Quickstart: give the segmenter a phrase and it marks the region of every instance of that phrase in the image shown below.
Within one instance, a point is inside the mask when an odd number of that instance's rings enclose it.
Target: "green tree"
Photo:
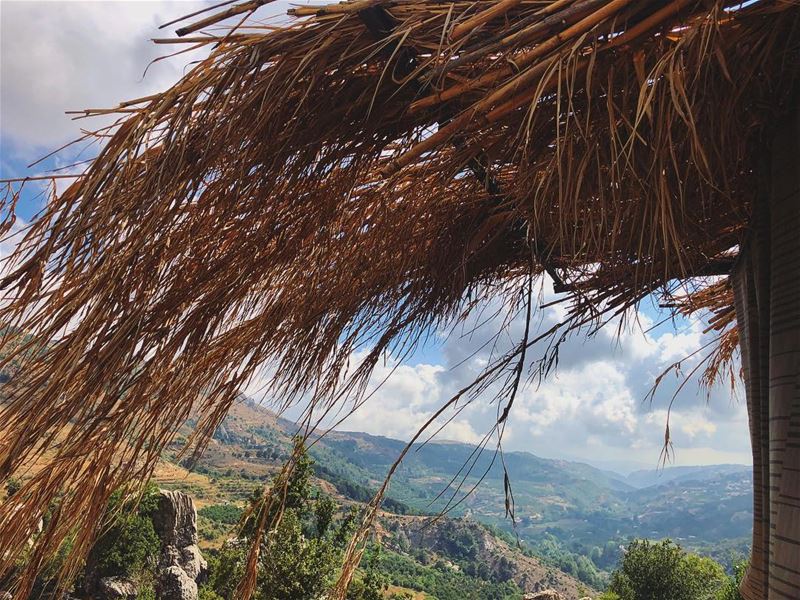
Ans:
[[[261,548],[258,566],[256,600],[312,600],[323,595],[335,579],[344,545],[355,522],[355,514],[351,512],[336,521],[336,503],[325,495],[312,496],[311,476],[313,472],[313,462],[307,454],[300,440],[296,440],[297,460],[285,484],[285,501],[280,516],[276,511],[266,517],[269,523],[277,522],[260,542]],[[229,600],[235,597],[235,590],[243,572],[249,540],[254,533],[254,519],[250,518],[243,528],[244,539],[226,545],[212,565],[207,594],[211,599],[210,591]],[[252,513],[257,516],[263,501],[262,493],[255,493],[251,498]],[[272,486],[279,491],[285,483],[278,478]],[[373,600],[369,595],[356,600]]]
[[[238,540],[227,542],[216,555],[212,554],[207,556],[209,576],[207,583],[200,588],[206,599],[218,598],[230,599],[234,597],[236,588],[244,573],[246,553],[245,544]]]
[[[160,550],[160,542],[153,525],[152,516],[157,509],[158,497],[158,487],[149,483],[138,502],[125,498],[121,491],[115,492],[110,499],[106,513],[113,520],[110,527],[98,538],[89,555],[88,563],[101,577],[116,576],[137,578],[146,571],[151,571]]]
[[[715,600],[743,600],[739,590],[740,586],[746,572],[748,565],[748,560],[741,560],[733,564],[733,574],[726,579],[722,587],[716,595]]]
[[[379,565],[381,554],[380,546],[372,546],[368,550],[362,563],[362,568],[361,572],[352,582],[347,594],[347,600],[383,600],[384,597],[383,592],[388,588],[388,581],[386,575],[380,572]]]
[[[712,559],[685,552],[680,546],[669,540],[658,542],[651,542],[647,540],[635,540],[628,547],[622,559],[621,565],[612,575],[609,590],[612,595],[604,595],[604,600],[616,599],[623,600],[711,600],[724,584],[725,576],[723,568]]]
[[[319,597],[330,584],[336,569],[336,549],[324,538],[306,538],[303,534],[300,516],[295,510],[286,510],[277,529],[269,535],[263,547],[265,551],[261,571],[258,579],[259,595],[262,600],[309,600]]]

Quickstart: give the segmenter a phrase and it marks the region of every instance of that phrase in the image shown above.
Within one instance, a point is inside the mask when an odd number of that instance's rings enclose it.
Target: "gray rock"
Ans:
[[[552,589],[542,591],[533,593],[524,594],[523,600],[564,600],[563,596],[557,591]]]
[[[159,560],[159,567],[164,569],[170,566],[177,565],[179,566],[182,559],[182,555],[180,549],[172,545],[163,546]]]
[[[202,555],[198,545],[191,545],[180,549],[180,553],[179,564],[189,577],[200,584],[205,581],[207,577],[208,567],[207,562]]]
[[[160,600],[197,600],[198,596],[198,588],[196,582],[188,576],[184,570],[177,566],[171,566],[160,572],[156,590],[157,596]]]
[[[197,531],[197,513],[191,497],[180,491],[161,490],[158,509],[153,518],[153,522],[157,533],[163,544],[181,548],[197,544],[198,540]]]
[[[97,584],[96,600],[135,600],[138,592],[138,588],[132,581],[118,577],[106,577],[100,579]]]
[[[159,600],[197,600],[197,584],[203,582],[207,576],[207,562],[203,557],[197,544],[197,517],[195,507],[191,497],[181,492],[161,490],[157,512],[153,516],[153,522],[162,544],[156,590]]]

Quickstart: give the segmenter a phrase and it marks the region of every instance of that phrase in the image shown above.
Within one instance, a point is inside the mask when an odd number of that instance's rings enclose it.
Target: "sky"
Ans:
[[[182,55],[147,66],[171,47],[154,45],[149,39],[170,34],[157,26],[198,9],[203,3],[191,1],[79,1],[49,2],[2,0],[0,4],[0,179],[41,174],[46,169],[63,168],[68,173],[72,163],[91,157],[97,149],[72,147],[28,170],[27,165],[79,136],[83,126],[95,128],[103,122],[73,121],[63,111],[112,106],[123,100],[148,95],[174,83],[198,55]],[[527,385],[516,399],[502,444],[506,450],[528,451],[546,457],[579,460],[622,471],[657,467],[663,443],[669,403],[681,379],[668,375],[651,402],[646,399],[655,378],[676,361],[689,355],[708,341],[702,321],[677,320],[659,324],[665,317],[651,301],[640,306],[635,324],[618,337],[611,326],[587,340],[577,335],[562,346],[557,372],[539,385]],[[430,341],[401,365],[391,357],[375,371],[375,383],[388,378],[340,428],[407,440],[434,410],[477,375],[490,357],[484,343],[497,327],[497,321],[476,328],[477,320],[458,329],[435,332]],[[673,464],[751,463],[744,395],[725,386],[702,392],[693,379],[676,396],[669,421],[674,451]],[[498,407],[488,394],[465,407],[438,437],[476,443],[495,420]],[[24,223],[42,207],[41,186],[30,185],[17,211]],[[558,320],[561,308],[553,307],[536,313],[537,327],[544,328]],[[269,5],[263,14],[281,19],[289,3],[280,1]],[[255,379],[246,391],[262,400],[263,382]],[[509,340],[521,334],[523,323],[519,319],[511,323]],[[546,280],[541,291],[545,299],[555,298]],[[689,372],[697,358],[686,361],[683,372]],[[9,251],[9,241],[0,243],[0,254]]]

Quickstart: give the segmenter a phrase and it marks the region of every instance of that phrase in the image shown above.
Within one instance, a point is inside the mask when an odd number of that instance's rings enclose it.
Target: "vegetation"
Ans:
[[[634,489],[622,477],[581,464],[544,459],[527,453],[513,452],[506,455],[514,487],[518,517],[515,533],[495,508],[503,503],[502,469],[490,469],[479,494],[454,509],[452,516],[462,516],[467,506],[474,519],[490,528],[493,534],[549,566],[568,573],[593,589],[604,590],[626,544],[637,538],[675,537],[687,550],[711,557],[730,571],[733,557],[748,553],[752,500],[749,467],[707,468],[672,483],[663,474],[644,488]],[[240,506],[261,483],[240,478],[241,461],[235,457],[251,453],[246,467],[253,476],[278,469],[279,462],[257,456],[261,448],[278,447],[282,457],[291,453],[290,431],[265,408],[249,402],[234,406],[216,446],[194,467],[195,472],[209,474],[200,485],[178,478],[173,484],[201,498],[216,498],[215,502]],[[366,501],[402,446],[401,441],[364,434],[339,432],[316,443],[308,452],[314,460],[314,481],[332,483],[340,496],[359,502]],[[442,505],[430,503],[441,490],[441,481],[451,480],[472,449],[465,444],[433,442],[408,455],[382,507],[395,514],[423,514],[437,511]],[[200,510],[200,537],[218,547],[232,527],[218,508]],[[488,466],[488,457],[479,459],[478,472]]]
[[[618,545],[613,542],[609,542],[601,549],[597,547],[592,548],[591,553],[587,552],[582,548],[578,547],[578,551],[572,550],[553,533],[547,532],[537,539],[531,541],[525,549],[526,554],[536,557],[587,584],[597,589],[602,589],[607,583],[607,577],[600,565],[613,566],[617,559],[611,560],[607,557],[619,555]]]
[[[512,582],[508,581],[501,582],[488,580],[468,575],[458,565],[439,559],[433,561],[431,555],[423,551],[416,552],[411,556],[389,551],[385,551],[380,554],[378,561],[379,570],[387,576],[392,584],[428,593],[438,600],[506,600],[522,598],[521,590]]]
[[[149,483],[136,507],[118,491],[112,495],[107,510],[107,515],[116,515],[112,524],[97,540],[89,555],[88,564],[91,569],[96,571],[99,577],[113,576],[139,579],[146,576],[154,567],[156,558],[160,550],[160,541],[153,526],[152,516],[158,508],[158,487]]]
[[[733,574],[727,578],[717,595],[715,600],[743,600],[739,589],[747,569],[748,561],[744,560],[738,560],[733,567]]]
[[[241,517],[243,512],[241,508],[233,504],[218,504],[206,506],[198,510],[198,516],[204,517],[217,522],[228,525],[234,525],[238,523]]]
[[[259,600],[311,600],[319,597],[335,581],[345,545],[354,527],[356,514],[353,510],[337,516],[337,507],[331,498],[318,492],[312,493],[311,477],[314,464],[300,444],[298,459],[286,485],[286,500],[277,527],[261,540],[255,597]],[[205,598],[219,597],[228,600],[235,598],[236,587],[243,572],[249,540],[254,531],[252,516],[243,526],[243,538],[227,543],[210,564],[209,581],[203,592]],[[368,568],[351,591],[351,600],[372,600],[381,597],[382,581],[376,573]],[[260,508],[261,496],[255,493],[250,503],[255,515]],[[216,514],[223,513],[219,508],[210,512]],[[276,480],[274,485],[283,485],[282,480]]]
[[[604,589],[625,545],[635,538],[673,538],[693,552],[710,556],[730,570],[731,557],[748,553],[752,508],[751,476],[749,467],[709,468],[672,483],[663,476],[654,478],[656,484],[636,489],[626,483],[623,477],[577,463],[547,460],[528,453],[512,452],[506,456],[514,488],[518,517],[515,533],[496,508],[503,505],[503,471],[496,465],[489,469],[479,494],[458,506],[449,514],[462,517],[468,508],[472,516],[512,545],[520,544],[523,552],[573,576],[594,589]],[[252,476],[279,467],[279,462],[257,456],[260,449],[276,447],[284,457],[291,452],[290,430],[269,411],[250,402],[235,406],[219,437],[220,443],[195,466],[195,472],[208,471],[212,483],[203,489],[190,489],[182,479],[175,485],[202,498],[224,498],[228,504],[246,500],[258,482],[240,478],[241,461],[235,457],[251,453],[247,468]],[[341,496],[361,503],[369,499],[403,445],[402,441],[358,433],[336,432],[308,450],[314,461],[314,477],[332,484]],[[443,481],[450,481],[473,450],[469,445],[455,443],[441,444],[432,442],[409,454],[397,474],[382,507],[395,514],[431,514],[443,508],[442,501],[431,503],[441,491]],[[219,545],[230,527],[221,521],[207,519],[200,511],[201,536]],[[489,465],[489,455],[481,456],[474,471],[483,472]]]
[[[722,567],[712,559],[684,551],[681,547],[670,540],[655,542],[644,540],[635,540],[628,547],[617,570],[612,575],[608,591],[602,596],[602,600],[711,600],[731,597],[720,595],[731,586]]]
[[[437,600],[520,600],[523,591],[510,580],[513,564],[499,560],[490,565],[480,558],[481,533],[486,530],[512,545],[516,540],[506,531],[469,522],[443,521],[436,529],[435,551],[410,545],[397,518],[385,524],[395,542],[392,549],[370,545],[348,593],[348,600],[406,600],[412,596],[402,591],[388,595],[388,585],[424,593]],[[322,597],[337,576],[345,544],[356,523],[356,511],[344,509],[330,497],[320,492],[313,483],[314,462],[303,449],[287,485],[285,512],[277,528],[261,542],[261,556],[258,569],[256,600],[312,600]],[[527,548],[524,552],[579,577],[582,564],[616,564],[615,556],[621,557],[601,600],[741,600],[737,589],[747,564],[737,560],[731,576],[714,560],[688,552],[670,540],[655,542],[636,539],[622,551],[615,541],[593,549],[591,555],[574,557],[569,548],[553,534],[545,533],[534,550]],[[89,555],[88,568],[99,575],[131,578],[140,585],[140,600],[153,598],[153,568],[160,549],[152,521],[158,498],[157,487],[149,484],[136,505],[119,491],[112,495],[105,514],[118,516],[98,540]],[[230,600],[236,597],[236,587],[243,573],[248,537],[252,531],[252,522],[244,522],[243,538],[229,541],[216,551],[205,551],[209,562],[209,579],[200,589],[200,600]],[[206,506],[198,511],[200,519],[227,531],[241,520],[242,507],[226,502]],[[35,588],[36,597],[49,598],[53,587],[42,577]],[[69,548],[64,547],[59,560],[47,565],[47,577],[55,574]],[[19,482],[10,481],[6,495],[19,493]],[[257,507],[261,494],[251,493],[250,504]],[[607,587],[603,579],[594,588]]]

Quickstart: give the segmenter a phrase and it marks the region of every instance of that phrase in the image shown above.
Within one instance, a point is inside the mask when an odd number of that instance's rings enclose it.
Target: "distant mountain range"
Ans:
[[[738,474],[751,471],[751,467],[745,465],[729,464],[722,465],[669,467],[662,469],[638,470],[627,475],[623,480],[631,486],[638,489],[654,486],[664,485],[671,482],[679,482],[700,481],[719,478],[732,474]]]

